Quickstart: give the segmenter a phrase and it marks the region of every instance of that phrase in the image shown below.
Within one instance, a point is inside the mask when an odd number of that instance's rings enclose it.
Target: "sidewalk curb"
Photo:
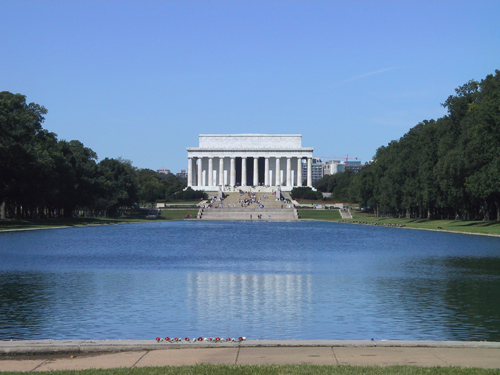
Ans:
[[[174,349],[196,349],[217,348],[258,347],[263,348],[270,347],[403,347],[426,348],[483,348],[500,349],[500,342],[485,342],[437,341],[409,341],[387,340],[379,341],[373,340],[254,340],[239,342],[197,343],[184,342],[172,343],[163,341],[158,343],[153,340],[47,340],[29,340],[27,341],[0,341],[0,356],[11,355],[39,355],[73,353],[108,353],[130,351],[145,351]]]

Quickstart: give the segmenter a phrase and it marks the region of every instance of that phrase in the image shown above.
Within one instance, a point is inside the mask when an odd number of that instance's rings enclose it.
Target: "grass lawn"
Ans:
[[[424,229],[450,231],[481,234],[500,235],[500,222],[494,221],[474,221],[452,220],[436,220],[416,219],[377,217],[373,215],[353,210],[351,212],[353,216],[352,220],[341,219],[338,210],[302,210],[298,209],[300,219],[311,219],[344,222],[384,225],[395,224],[403,225],[408,228]]]
[[[281,375],[285,374],[296,375],[361,375],[365,374],[376,375],[431,375],[435,374],[454,375],[482,375],[499,374],[500,370],[494,369],[461,368],[455,367],[433,367],[397,366],[380,367],[376,366],[346,366],[342,365],[334,366],[301,364],[303,365],[210,365],[202,364],[201,365],[174,367],[155,367],[108,369],[76,370],[61,371],[39,372],[41,374],[45,373],[53,375],[162,375],[191,375],[195,374],[216,375]],[[11,375],[18,375],[27,374],[24,372],[2,372],[2,374]]]
[[[200,203],[200,200],[195,200],[197,201],[179,201],[163,202],[161,203],[165,203],[167,205],[196,205]]]
[[[336,221],[340,221],[341,217],[339,211],[340,210],[328,210],[324,209],[310,210],[312,209],[306,210],[299,210],[298,211],[300,219],[312,219],[319,220]]]
[[[132,222],[139,222],[144,221],[143,219],[133,218],[104,218],[93,217],[89,218],[61,218],[39,219],[13,220],[8,219],[6,220],[0,220],[0,230],[13,229],[44,228],[71,226],[102,225]]]
[[[0,230],[25,229],[49,228],[62,227],[68,227],[94,225],[102,225],[113,224],[130,223],[149,222],[159,220],[184,220],[187,215],[191,215],[195,219],[199,209],[174,209],[170,210],[162,210],[158,219],[146,219],[142,216],[121,217],[111,218],[92,217],[88,218],[56,218],[38,219],[16,220],[0,220]]]
[[[342,220],[338,210],[326,210],[322,209],[314,210],[298,210],[298,211],[300,219],[308,219],[332,221],[382,225],[397,224],[410,228],[450,231],[469,233],[496,235],[500,235],[500,222],[494,221],[472,221],[450,220],[400,219],[396,218],[376,217],[372,215],[352,210],[353,220]],[[100,218],[96,217],[88,218],[62,218],[19,220],[0,220],[0,230],[17,229],[29,229],[73,226],[102,225],[124,223],[148,222],[156,220],[184,220],[187,215],[191,215],[191,219],[195,219],[199,209],[189,208],[171,209],[162,210],[158,219],[149,220],[142,216],[138,216],[110,218]]]
[[[162,220],[182,220],[186,218],[186,215],[191,215],[195,220],[198,213],[198,209],[165,209],[161,211],[159,219]]]
[[[314,200],[297,200],[297,203],[301,205],[331,205],[340,203],[342,202],[332,201]]]

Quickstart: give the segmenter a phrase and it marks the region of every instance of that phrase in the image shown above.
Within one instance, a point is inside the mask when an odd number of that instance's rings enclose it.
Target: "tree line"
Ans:
[[[358,173],[346,172],[325,177],[315,184],[318,190],[332,193],[331,199],[346,202],[355,202],[379,215],[391,215],[399,217],[420,218],[500,219],[500,70],[480,81],[472,80],[457,88],[454,95],[450,95],[443,104],[448,114],[436,120],[424,120],[399,139],[379,148],[372,161]],[[186,181],[174,175],[162,175],[148,169],[137,169],[127,160],[106,158],[97,163],[97,154],[78,141],[57,140],[57,136],[42,127],[47,110],[38,104],[26,102],[25,95],[0,92],[0,217],[14,217],[71,216],[77,211],[113,216],[123,207],[128,207],[138,202],[153,202],[157,200],[193,199],[204,196],[202,192],[184,191]],[[298,190],[295,195],[310,194]]]
[[[27,103],[24,95],[4,91],[0,94],[0,218],[31,218],[60,216],[69,218],[79,212],[84,212],[90,215],[116,216],[123,207],[130,207],[139,202],[148,202],[193,199],[203,197],[203,193],[186,189],[186,180],[172,174],[164,175],[149,169],[134,168],[130,160],[106,158],[98,162],[97,154],[79,141],[58,140],[56,135],[42,127],[47,110],[43,106],[33,103]]]
[[[326,176],[316,184],[319,190],[332,192],[332,199],[355,202],[374,211],[376,215],[391,215],[399,217],[437,219],[463,219],[500,220],[500,71],[496,69],[495,74],[491,74],[479,82],[472,80],[457,88],[454,95],[450,95],[442,105],[447,109],[447,114],[436,120],[423,120],[398,140],[393,141],[377,150],[372,162],[367,165],[357,174],[349,173]]]

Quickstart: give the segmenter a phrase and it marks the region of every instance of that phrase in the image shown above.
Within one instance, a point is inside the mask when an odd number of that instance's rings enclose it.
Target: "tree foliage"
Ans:
[[[379,213],[418,218],[427,218],[500,219],[500,70],[493,75],[489,75],[480,82],[472,80],[455,90],[455,95],[449,96],[443,105],[448,111],[447,115],[436,120],[424,121],[418,124],[397,141],[393,141],[377,150],[374,161],[353,178],[348,189],[351,197],[362,205],[373,207],[375,212]]]
[[[322,193],[318,191],[313,191],[311,187],[296,187],[291,190],[291,195],[295,200],[300,199],[317,200],[321,200],[322,198]]]
[[[339,201],[347,201],[351,200],[349,189],[352,180],[355,174],[353,171],[347,170],[346,172],[333,174],[334,175],[326,175],[320,180],[315,183],[314,187],[318,190],[322,192],[327,192],[331,193],[331,199]]]
[[[78,141],[58,140],[56,135],[42,128],[47,109],[35,103],[27,103],[25,95],[0,92],[0,191],[1,217],[31,217],[72,216],[79,212],[95,215],[118,215],[122,208],[129,207],[139,202],[153,202],[157,200],[196,199],[204,194],[190,191],[184,192],[185,182],[179,177],[172,175],[165,176],[148,169],[137,169],[128,160],[107,158],[99,162],[95,152]]]
[[[500,219],[500,70],[478,82],[473,80],[457,88],[454,95],[450,95],[442,105],[447,109],[447,115],[435,120],[422,121],[399,139],[379,148],[372,162],[355,175],[347,172],[325,177],[316,184],[317,190],[331,192],[334,200],[357,202],[362,206],[374,208],[375,213],[414,218],[427,218]],[[63,215],[70,216],[78,212],[118,214],[123,207],[128,207],[138,202],[170,201],[201,198],[204,194],[185,188],[185,181],[175,175],[161,175],[151,170],[134,168],[130,161],[119,159],[105,159],[99,162],[96,153],[78,141],[57,140],[57,136],[42,127],[47,110],[38,104],[26,102],[26,96],[0,91],[0,216],[23,217]],[[322,199],[321,193],[306,187],[297,187],[291,192],[294,199]]]

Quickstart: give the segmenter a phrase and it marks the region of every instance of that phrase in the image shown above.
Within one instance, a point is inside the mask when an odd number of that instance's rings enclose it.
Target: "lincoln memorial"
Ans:
[[[302,147],[302,135],[235,134],[222,135],[214,134],[199,135],[199,147],[188,147],[188,185],[194,189],[210,191],[238,186],[244,187],[251,186],[280,186],[282,190],[287,191],[296,186],[303,186],[303,180],[307,181],[307,186],[312,186],[311,166],[313,153],[313,147]],[[307,164],[306,176],[302,175],[302,164]]]

